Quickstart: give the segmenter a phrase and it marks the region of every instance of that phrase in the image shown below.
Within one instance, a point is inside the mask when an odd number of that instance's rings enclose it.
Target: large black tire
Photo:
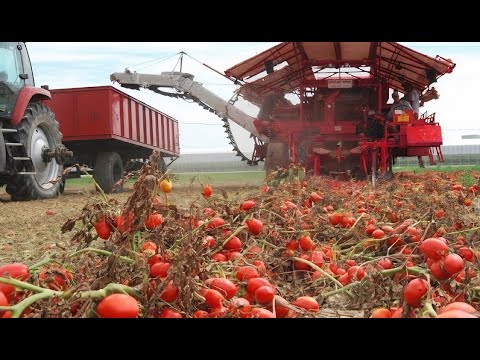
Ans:
[[[265,160],[265,169],[267,175],[274,171],[278,168],[288,168],[289,164],[289,153],[288,144],[284,142],[268,142]]]
[[[17,129],[18,140],[24,145],[27,155],[32,158],[36,174],[19,175],[15,175],[10,178],[6,188],[7,193],[11,195],[12,200],[17,201],[21,201],[54,198],[58,196],[61,186],[60,182],[63,172],[63,165],[59,165],[53,157],[47,163],[42,157],[42,153],[45,147],[53,150],[61,145],[62,135],[59,131],[59,125],[50,109],[42,103],[32,103],[26,109],[24,118],[20,123]]]
[[[114,152],[101,152],[97,154],[97,155],[94,167],[94,179],[97,183],[102,189],[106,193],[111,193],[115,184],[122,178],[124,172],[122,159],[118,153]],[[115,192],[119,192],[123,190],[123,184],[115,188]]]

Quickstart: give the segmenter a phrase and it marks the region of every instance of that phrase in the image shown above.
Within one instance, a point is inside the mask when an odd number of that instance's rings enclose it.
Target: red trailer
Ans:
[[[44,102],[51,108],[59,123],[60,130],[63,135],[63,144],[74,153],[73,158],[69,159],[65,166],[71,166],[75,164],[86,165],[93,168],[94,178],[104,191],[111,192],[115,183],[119,180],[126,169],[137,161],[145,161],[154,149],[162,154],[160,168],[164,172],[166,167],[163,157],[178,157],[180,152],[179,147],[179,133],[177,120],[111,86],[94,87],[72,88],[51,90],[52,99]]]

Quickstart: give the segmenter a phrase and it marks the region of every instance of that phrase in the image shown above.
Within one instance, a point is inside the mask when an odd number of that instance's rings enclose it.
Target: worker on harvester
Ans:
[[[393,115],[395,114],[395,110],[400,110],[404,111],[410,109],[412,109],[410,102],[405,99],[405,95],[402,99],[400,99],[399,94],[397,90],[393,90],[392,96],[393,102],[387,115],[387,121],[392,121],[393,119]]]

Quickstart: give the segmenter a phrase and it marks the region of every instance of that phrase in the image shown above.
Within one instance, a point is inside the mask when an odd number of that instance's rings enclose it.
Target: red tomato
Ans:
[[[386,225],[384,227],[383,225],[381,229],[386,233],[384,234],[393,234],[394,232],[394,228],[390,226]]]
[[[205,302],[212,308],[221,308],[223,303],[225,300],[224,296],[218,291],[214,289],[209,289],[204,292]]]
[[[343,273],[338,279],[339,282],[344,286],[345,286],[350,283],[352,279],[348,274],[349,273]],[[341,270],[343,269],[338,269]]]
[[[370,237],[374,231],[378,229],[377,228],[376,225],[372,224],[368,224],[365,229],[365,231]]]
[[[261,287],[264,286],[269,286],[273,287],[268,280],[264,279],[265,278],[255,277],[257,278],[252,278],[247,281],[247,288],[246,286],[247,293],[251,294],[255,294],[256,290]]]
[[[290,311],[287,307],[283,306],[289,303],[283,298],[277,295],[275,295],[275,314],[277,318],[285,318],[288,313]]]
[[[463,269],[464,265],[464,260],[459,255],[455,254],[452,253],[445,257],[444,262],[445,269],[448,273],[449,275],[453,275],[459,272]]]
[[[420,251],[427,257],[437,260],[439,260],[444,256],[448,255],[448,246],[442,241],[436,238],[428,238],[423,241],[419,247]]]
[[[207,318],[209,317],[209,313],[205,311],[202,310],[198,310],[194,312],[193,317],[194,318]]]
[[[117,217],[115,222],[116,224],[117,229],[121,232],[125,232],[130,230],[131,229],[131,225],[133,221],[133,216],[134,216],[133,212],[130,212],[128,216],[128,220],[124,214],[121,214]]]
[[[242,246],[242,241],[236,236],[234,236],[224,245],[224,249],[231,250],[240,250]]]
[[[237,294],[238,288],[231,280],[224,278],[215,278],[211,280],[210,286],[211,288],[216,290],[220,292],[226,299],[230,299]]]
[[[251,209],[256,205],[255,201],[251,200],[246,200],[241,204],[240,209],[244,211],[247,211]]]
[[[202,244],[203,246],[211,248],[215,246],[216,245],[216,241],[214,237],[210,235],[207,235],[203,240]]]
[[[209,318],[224,318],[228,312],[229,310],[228,308],[221,306],[222,307],[212,308],[209,314]]]
[[[365,270],[361,267],[357,266],[353,266],[349,268],[348,272],[348,276],[354,278],[352,277],[356,277],[357,280],[362,280],[365,275]]]
[[[466,277],[465,270],[462,270],[455,278],[456,281],[459,282],[463,282],[463,281],[465,278]],[[469,272],[469,274],[468,274],[470,278],[472,278],[476,276],[476,272],[472,269],[470,267]]]
[[[224,255],[220,253],[215,253],[214,255],[213,253],[211,257],[214,261],[219,262],[227,262],[228,260],[228,258]]]
[[[304,271],[311,270],[311,266],[307,264],[296,260],[294,262],[294,268],[297,270]],[[300,257],[302,259],[309,260],[309,255],[305,254],[301,254]]]
[[[371,316],[369,317],[372,318],[391,318],[392,316],[392,315],[389,309],[383,308],[378,308],[373,311]]]
[[[385,232],[384,231],[380,229],[377,229],[373,231],[371,235],[373,238],[378,239],[383,238],[385,236]]]
[[[150,267],[150,268],[155,264],[162,261],[163,259],[163,258],[160,254],[156,254],[149,258],[148,263]]]
[[[252,314],[254,318],[275,318],[275,315],[270,311],[266,309],[262,308],[253,308],[252,310]]]
[[[0,306],[8,306],[10,305],[8,300],[6,296],[3,292],[0,291]],[[11,316],[11,311],[0,311],[0,318],[10,318]]]
[[[248,280],[250,279],[260,277],[256,268],[251,266],[243,266],[238,268],[236,272],[236,276],[237,280],[241,281]]]
[[[229,251],[226,255],[228,260],[234,261],[237,260],[242,259],[243,257],[242,253],[238,251]],[[244,262],[242,261],[241,263],[243,264]]]
[[[212,188],[210,185],[205,185],[203,189],[202,195],[207,198],[209,198],[212,194],[213,193]]]
[[[163,223],[163,219],[162,215],[157,213],[154,213],[150,215],[149,216],[145,221],[145,225],[147,229],[151,230],[158,227],[159,226]]]
[[[476,316],[470,313],[455,309],[454,310],[450,310],[436,316],[436,318],[477,318]]]
[[[137,300],[131,296],[126,294],[111,294],[106,297],[100,301],[97,307],[97,312],[100,318],[137,318],[139,315],[139,306]]]
[[[409,305],[414,308],[417,308],[421,306],[421,302],[422,298],[428,291],[429,285],[424,279],[417,278],[410,281],[407,285],[404,291],[404,299],[407,303]]]
[[[178,312],[172,309],[168,308],[167,308],[163,310],[158,317],[161,318],[183,318],[183,316]]]
[[[268,285],[266,285],[258,288],[255,292],[255,298],[257,303],[262,305],[266,305],[271,303],[274,298],[275,294],[275,289]]]
[[[46,283],[49,288],[53,290],[60,291],[64,290],[69,283],[72,278],[72,276],[70,272],[64,268],[60,267],[54,265],[47,269],[42,270],[39,274],[39,280]]]
[[[345,261],[345,265],[348,267],[354,266],[356,265],[356,261],[352,259],[348,259]]]
[[[389,269],[391,269],[393,265],[392,266],[392,261],[388,258],[383,258],[379,260],[377,264],[382,268],[386,270]]]
[[[265,275],[267,270],[266,271],[266,266],[264,262],[259,260],[254,260],[252,264],[256,267],[260,275]]]
[[[106,223],[105,218],[102,218],[102,219],[96,222],[95,225],[95,229],[97,233],[98,237],[102,238],[100,239],[108,240],[110,236],[111,232],[109,225]]]
[[[249,301],[242,297],[240,298],[236,298],[234,301],[234,306],[238,309],[238,313],[241,319],[242,318],[250,318],[251,316],[252,308]]]
[[[314,203],[317,202],[319,202],[324,198],[321,196],[316,192],[312,192],[310,195],[310,201]]]
[[[315,245],[313,241],[309,235],[304,235],[300,237],[299,242],[300,248],[306,251],[309,251],[314,249],[315,247]]]
[[[296,299],[292,304],[296,306],[304,309],[311,312],[318,312],[319,308],[319,304],[318,303],[313,297],[307,296],[301,296]]]
[[[289,241],[286,245],[286,248],[290,250],[297,250],[299,246],[299,245],[298,241],[294,240]]]
[[[29,277],[29,268],[27,265],[20,263],[12,263],[0,267],[0,276],[4,277],[8,277],[9,276],[15,279],[17,279],[23,281],[27,280]]]
[[[311,253],[309,257],[309,261],[310,261],[314,264],[319,267],[323,267],[322,266],[324,262],[323,254],[321,252],[315,251]]]
[[[447,305],[439,310],[439,314],[441,314],[448,311],[454,310],[458,310],[463,311],[469,313],[476,313],[477,311],[474,307],[464,302],[454,302]]]
[[[207,225],[207,229],[214,229],[222,226],[225,224],[225,220],[219,217],[216,217],[211,220],[211,222]]]
[[[178,297],[179,289],[174,285],[173,280],[170,280],[170,281],[160,296],[161,299],[168,303],[172,302]]]
[[[248,219],[250,220],[246,220],[246,223],[248,228],[251,233],[255,235],[259,235],[263,229],[263,223],[261,220],[257,219]]]
[[[156,262],[150,269],[150,276],[153,278],[159,277],[159,278],[163,279],[167,277],[169,268],[170,268],[170,263],[166,262]]]
[[[0,283],[0,293],[2,293],[6,296],[9,301],[13,299],[15,292],[15,287],[11,285],[3,283]]]
[[[154,253],[151,255],[153,256],[154,255],[157,249],[157,245],[154,243],[150,241],[148,241],[144,243],[142,247],[142,252]]]
[[[334,274],[336,274],[337,270],[339,269],[338,265],[334,263],[330,263],[329,266],[330,271]]]
[[[467,261],[471,262],[473,259],[474,253],[472,249],[468,247],[461,247],[458,251],[459,255]]]
[[[27,265],[20,263],[11,263],[13,264],[8,264],[0,267],[0,277],[11,277],[23,281],[27,280],[29,277],[29,268]],[[11,285],[3,283],[0,283],[0,291],[6,296],[9,301],[11,300],[15,292],[15,287]]]
[[[331,225],[337,225],[341,223],[344,217],[343,214],[335,213],[334,213],[329,217],[329,221]]]
[[[429,268],[432,274],[436,279],[440,280],[444,280],[449,279],[450,275],[445,269],[445,268],[443,260],[437,260],[439,261],[434,261],[430,266]]]

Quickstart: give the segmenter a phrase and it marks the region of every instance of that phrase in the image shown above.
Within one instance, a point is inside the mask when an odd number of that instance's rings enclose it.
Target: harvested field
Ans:
[[[365,181],[343,181],[322,177],[301,180],[290,173],[286,178],[274,180],[260,187],[241,184],[212,184],[213,194],[207,198],[202,195],[202,184],[195,182],[175,185],[171,193],[165,194],[158,190],[161,175],[145,166],[136,183],[123,193],[109,196],[107,201],[93,190],[69,190],[58,199],[24,203],[9,202],[7,195],[0,195],[0,228],[4,229],[1,241],[1,264],[20,262],[30,267],[24,275],[13,276],[18,279],[0,278],[0,286],[17,285],[17,291],[10,294],[12,316],[43,317],[370,317],[436,317],[448,303],[461,302],[464,312],[447,312],[445,316],[476,317],[479,309],[480,279],[478,273],[480,238],[480,172],[421,173],[398,173],[393,180],[378,183],[375,188]],[[120,299],[109,297],[121,292],[130,304],[129,313],[118,313]],[[55,296],[55,301],[41,300]],[[28,300],[37,295],[39,301]]]

